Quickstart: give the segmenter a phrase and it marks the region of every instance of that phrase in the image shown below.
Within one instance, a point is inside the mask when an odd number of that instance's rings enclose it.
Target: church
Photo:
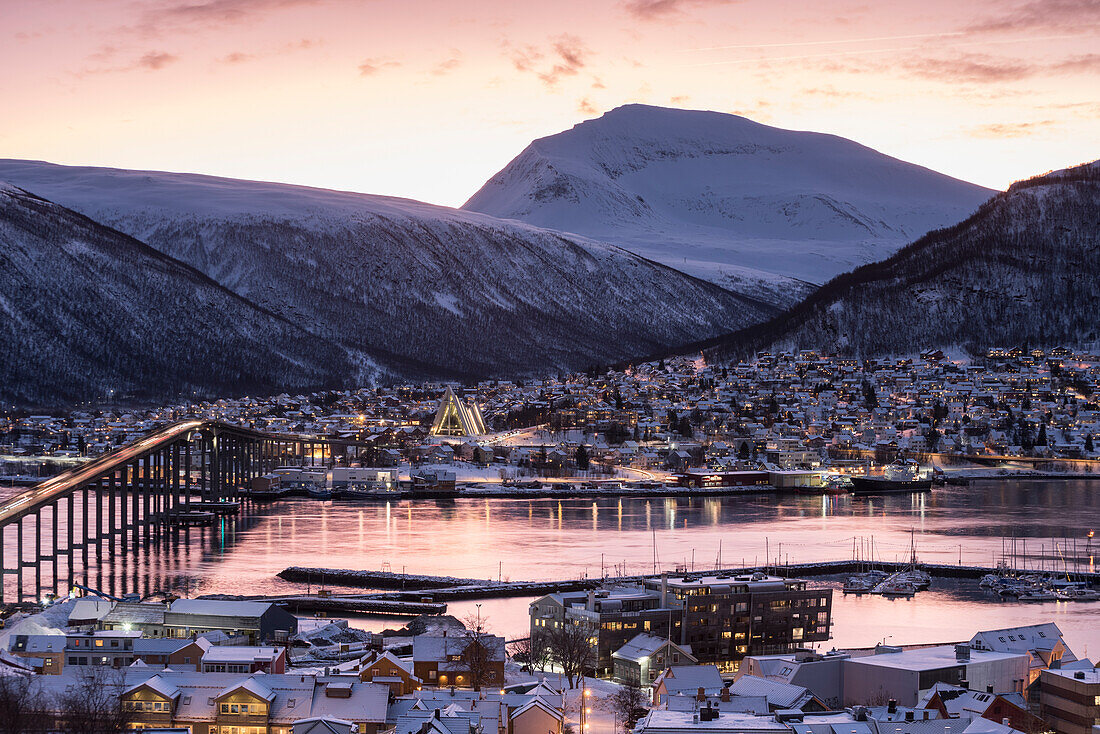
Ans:
[[[456,437],[481,435],[488,432],[484,419],[478,406],[472,402],[465,404],[455,394],[449,385],[442,398],[430,431],[432,436],[447,436]]]

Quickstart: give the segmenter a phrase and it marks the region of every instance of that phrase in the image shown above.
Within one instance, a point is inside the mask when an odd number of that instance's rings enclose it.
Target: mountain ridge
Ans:
[[[751,291],[754,283],[778,303],[783,286],[805,296],[805,283],[820,283],[850,267],[880,258],[930,229],[960,221],[993,192],[889,156],[834,134],[779,129],[722,112],[625,105],[559,133],[535,140],[472,195],[462,208],[612,242],[638,253],[737,290]]]

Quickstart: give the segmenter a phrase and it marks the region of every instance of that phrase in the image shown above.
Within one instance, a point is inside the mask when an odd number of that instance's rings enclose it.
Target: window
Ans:
[[[95,642],[95,646],[98,647],[102,647],[103,645],[103,640],[101,639],[96,639]]]

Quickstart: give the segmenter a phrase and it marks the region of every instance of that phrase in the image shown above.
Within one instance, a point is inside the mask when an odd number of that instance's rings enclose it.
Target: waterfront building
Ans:
[[[828,589],[807,590],[807,581],[757,574],[668,576],[646,579],[641,586],[613,586],[585,592],[556,593],[539,598],[530,604],[531,635],[545,637],[562,624],[584,625],[591,630],[596,641],[597,674],[609,677],[614,674],[613,654],[640,633],[675,642],[701,663],[714,663],[728,671],[735,671],[746,655],[784,652],[829,638],[832,591]]]
[[[1040,713],[1044,720],[1059,734],[1094,734],[1100,723],[1100,668],[1082,669],[1053,669],[1043,670],[1040,675],[1041,690],[1040,699]]]
[[[1038,680],[1042,670],[1055,667],[1061,667],[1077,661],[1077,657],[1065,644],[1060,630],[1054,622],[1041,624],[978,632],[970,640],[971,649],[1027,654],[1029,663],[1029,673],[1025,688],[1029,688]],[[1037,703],[1037,697],[1033,702]]]

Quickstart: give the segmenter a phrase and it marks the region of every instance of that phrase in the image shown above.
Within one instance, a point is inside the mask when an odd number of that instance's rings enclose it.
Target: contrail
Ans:
[[[723,65],[732,65],[754,63],[766,63],[776,61],[785,61],[884,53],[915,50],[927,50],[926,46],[911,45],[874,49],[867,49],[787,56],[768,56],[677,65],[675,68],[693,68]],[[1090,34],[1065,35],[977,41],[963,43],[949,44],[954,47],[985,46],[989,45],[1000,44],[1072,39],[1086,37],[1090,37]]]
[[[682,49],[681,52],[693,52],[720,50],[772,48],[829,45],[869,42],[878,42],[894,40],[908,40],[922,38],[934,38],[966,35],[966,32],[944,32],[940,33],[918,34],[832,40],[780,43],[731,45]]]

